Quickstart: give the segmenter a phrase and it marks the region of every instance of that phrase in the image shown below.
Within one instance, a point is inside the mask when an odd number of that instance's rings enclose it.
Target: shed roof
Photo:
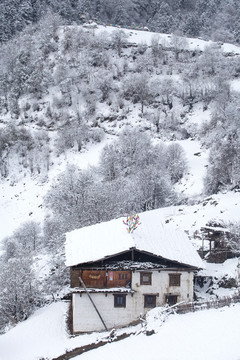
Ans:
[[[131,233],[127,232],[126,227],[123,223],[124,218],[120,218],[71,231],[66,234],[66,265],[71,266],[101,260],[132,249],[143,251],[168,260],[177,262],[186,265],[199,268],[204,268],[202,261],[198,254],[192,245],[187,235],[182,231],[169,224],[163,224],[158,210],[153,210],[139,214],[141,223],[136,230]]]

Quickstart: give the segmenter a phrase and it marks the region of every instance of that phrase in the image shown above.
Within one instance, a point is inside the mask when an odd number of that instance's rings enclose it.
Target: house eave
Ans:
[[[87,288],[87,292],[90,293],[95,293],[116,294],[120,293],[122,294],[126,293],[127,295],[128,293],[132,294],[136,292],[130,288],[126,288],[120,287],[118,288],[106,288],[102,289],[96,288]],[[71,293],[82,293],[80,294],[86,293],[86,291],[85,289],[77,288],[76,287],[71,289]]]
[[[162,260],[170,262],[179,266],[185,267],[189,269],[195,270],[199,270],[202,268],[192,265],[183,263],[176,260],[165,258],[159,255],[156,255],[156,254],[145,251],[144,250],[136,249],[138,251],[146,254],[157,258]]]
[[[112,257],[122,255],[127,253],[131,250],[130,249],[117,253],[109,255],[106,255],[106,256],[102,258],[96,259],[81,263],[69,265],[67,266],[71,267],[78,267],[85,264],[93,264],[97,262],[103,262],[105,260],[112,258]]]
[[[74,269],[84,269],[85,267],[89,269],[89,265],[94,264],[101,262],[103,262],[109,259],[126,254],[130,252],[135,252],[133,251],[139,252],[148,256],[154,257],[154,258],[162,261],[171,263],[177,267],[186,268],[186,269],[194,271],[202,269],[201,267],[196,266],[180,262],[176,260],[169,259],[153,253],[138,249],[139,248],[133,247],[125,251],[106,256],[102,258],[86,262],[73,265],[69,265]],[[106,268],[106,264],[102,265],[104,266],[97,266],[97,268],[101,269]],[[172,268],[172,266],[166,266],[163,268],[168,269]],[[93,266],[94,269],[96,269],[96,266]]]

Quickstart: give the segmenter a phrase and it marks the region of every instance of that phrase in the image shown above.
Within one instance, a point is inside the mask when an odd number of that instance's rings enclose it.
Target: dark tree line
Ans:
[[[25,26],[36,22],[49,10],[59,14],[65,21],[78,21],[84,13],[90,19],[96,18],[105,21],[118,24],[131,25],[133,24],[147,26],[153,31],[169,33],[179,31],[188,36],[205,36],[219,41],[240,42],[240,5],[238,0],[212,0],[208,1],[202,0],[180,0],[176,1],[168,0],[163,0],[159,1],[155,0],[123,0],[116,2],[112,0],[22,0],[3,0],[0,5],[0,42],[4,42],[8,40],[13,36],[23,30]]]

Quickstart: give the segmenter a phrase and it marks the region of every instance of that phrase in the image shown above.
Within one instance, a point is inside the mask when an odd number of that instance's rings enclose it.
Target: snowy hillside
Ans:
[[[48,177],[45,182],[40,181],[36,178],[32,178],[27,176],[19,181],[11,181],[11,179],[6,179],[9,181],[2,181],[0,185],[1,203],[0,211],[1,225],[1,231],[0,240],[10,235],[23,223],[30,220],[39,221],[43,221],[46,214],[43,205],[43,198],[48,190],[52,181],[54,180],[56,176],[64,170],[68,164],[75,164],[80,168],[84,169],[97,164],[101,150],[109,139],[111,139],[111,136],[106,136],[106,140],[99,144],[95,144],[84,150],[80,155],[70,152],[56,162],[49,172]],[[13,179],[18,175],[13,171]]]
[[[30,28],[2,47],[0,64],[3,74],[0,84],[0,212],[1,226],[0,243],[1,259],[0,290],[0,329],[9,331],[0,336],[0,360],[36,360],[42,357],[49,359],[63,354],[66,350],[98,341],[104,334],[95,334],[70,337],[66,327],[68,304],[64,302],[43,306],[53,300],[58,299],[69,292],[69,276],[65,264],[64,246],[66,232],[91,225],[98,228],[99,224],[135,212],[142,214],[143,218],[160,219],[165,226],[183,230],[197,249],[208,250],[209,243],[203,239],[201,228],[212,222],[227,228],[233,226],[239,236],[240,212],[240,144],[239,121],[240,81],[240,47],[231,44],[181,37],[174,34],[160,34],[92,24],[61,26],[54,20],[47,18],[34,28]],[[150,360],[159,359],[160,350],[162,360],[191,359],[239,360],[239,305],[227,308],[184,315],[171,315],[152,338],[142,334],[82,355],[82,359],[115,358],[136,356],[138,360],[149,357],[149,349],[153,349]],[[229,277],[239,282],[238,259],[232,259],[222,264],[206,264],[200,275],[214,279],[210,294],[205,287],[199,297],[205,299],[233,294],[237,288],[228,289],[219,287],[219,280]],[[21,299],[19,309],[13,299]],[[39,305],[44,307],[34,312]]]
[[[52,165],[47,175],[42,178],[37,176],[31,177],[27,174],[19,174],[17,167],[15,172],[13,166],[10,175],[6,180],[2,179],[1,186],[1,206],[0,211],[1,219],[1,239],[9,235],[22,223],[29,220],[42,221],[45,215],[45,210],[43,206],[43,198],[53,180],[59,173],[65,169],[67,164],[77,164],[78,167],[85,169],[89,165],[96,165],[98,161],[101,149],[110,141],[115,137],[106,134],[100,144],[94,145],[89,144],[84,148],[80,154],[70,151],[66,151],[64,155],[52,160]],[[186,140],[176,140],[185,150],[189,167],[188,173],[176,187],[177,191],[188,196],[198,196],[202,194],[203,190],[203,178],[206,172],[206,167],[208,160],[208,151],[202,147],[198,140],[190,139]],[[151,33],[152,32],[120,29],[126,36],[127,42],[140,46],[146,45],[150,46],[154,38],[158,39],[159,44],[170,48],[174,46],[171,35]],[[201,102],[199,105],[194,105],[193,109],[188,115],[187,123],[189,127],[193,126],[198,127],[204,122],[209,121],[211,114],[211,109],[203,112]],[[213,44],[212,42],[196,39],[188,39],[182,42],[180,37],[178,46],[188,49],[204,51],[205,47]],[[98,26],[93,29],[89,28],[89,32],[93,32],[101,37],[116,33],[116,28],[111,27]],[[140,126],[138,110],[133,108],[128,115],[128,122],[129,126]],[[223,44],[221,47],[224,52],[239,55],[240,51],[238,47],[230,44]],[[233,81],[232,89],[238,90],[238,79]],[[68,30],[65,26],[60,32],[62,35]],[[56,96],[53,89],[47,97]],[[106,109],[104,104],[100,110],[102,114]],[[170,75],[173,80],[175,75]],[[123,122],[120,126],[125,126]],[[166,78],[170,77],[165,75]]]

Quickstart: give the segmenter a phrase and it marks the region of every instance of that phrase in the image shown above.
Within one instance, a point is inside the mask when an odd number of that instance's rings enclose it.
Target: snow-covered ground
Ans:
[[[192,140],[190,139],[178,141],[177,142],[184,148],[189,168],[189,170],[187,174],[176,187],[177,191],[188,196],[198,196],[203,193],[203,180],[206,174],[206,166],[208,162],[208,156],[209,152],[205,149],[201,149],[201,144],[197,141]]]
[[[239,92],[240,90],[240,79],[234,79],[236,80],[232,80],[230,84],[232,90],[237,91],[235,92]]]
[[[11,185],[7,182],[1,184],[1,204],[0,208],[1,228],[0,240],[9,235],[22,223],[29,220],[41,221],[44,217],[43,198],[50,185],[51,182],[60,171],[63,171],[67,163],[70,163],[70,159],[80,167],[86,168],[88,164],[95,165],[99,158],[100,151],[106,142],[97,145],[77,156],[68,155],[68,160],[65,164],[63,160],[52,169],[50,173],[48,182],[40,184],[33,179],[27,178],[22,182]],[[202,203],[191,206],[187,205],[166,207],[158,210],[162,217],[163,221],[169,221],[184,230],[189,231],[190,235],[197,231],[211,219],[217,219],[224,222],[236,222],[240,221],[240,194],[235,192],[215,195],[207,199]],[[197,141],[185,140],[179,142],[186,151],[189,169],[188,173],[177,187],[178,192],[188,196],[197,196],[202,193],[203,187],[203,179],[206,170],[207,156],[207,151],[201,149],[200,145]]]
[[[163,325],[157,334],[147,337],[143,335],[133,336],[120,342],[112,344],[108,344],[103,347],[74,358],[76,360],[95,360],[99,358],[107,360],[118,360],[135,358],[139,360],[143,360],[147,359],[152,360],[184,360],[240,360],[240,344],[239,340],[240,334],[239,320],[240,312],[240,304],[233,307],[216,310],[210,310],[182,315],[171,315]]]
[[[141,44],[146,44],[150,46],[152,41],[153,36],[159,38],[159,43],[165,46],[172,46],[173,36],[172,34],[167,34],[150,32],[146,31],[139,31],[131,29],[121,29],[128,37],[128,41],[132,43]],[[210,40],[209,41],[198,38],[187,38],[189,39],[182,38],[182,45],[177,44],[187,49],[204,51],[206,47],[214,44],[218,45],[225,53],[230,53],[236,55],[240,55],[240,47],[229,43],[216,43]],[[94,33],[99,34],[104,32],[108,34],[117,30],[116,27],[97,25],[97,27],[93,29]]]
[[[154,210],[159,212],[159,216],[167,222],[173,224],[183,230],[188,232],[192,240],[196,244],[198,248],[201,247],[201,237],[199,237],[199,230],[211,220],[215,220],[223,224],[236,223],[240,222],[240,192],[229,192],[227,193],[214,195],[207,197],[197,204],[191,205],[172,206]]]
[[[97,333],[74,338],[70,338],[67,332],[66,323],[68,304],[63,302],[58,302],[45,307],[37,311],[27,320],[21,323],[4,335],[0,336],[0,360],[28,360],[38,359],[41,357],[46,357],[50,358],[64,353],[66,349],[76,347],[96,341],[99,335]]]
[[[239,261],[240,259],[236,258],[232,258],[234,259],[229,259],[222,263],[217,264],[205,262],[205,269],[201,270],[199,273],[199,275],[211,276],[219,278],[222,277],[230,277],[235,278],[239,277],[239,271],[238,267]]]
[[[71,337],[67,330],[66,320],[68,315],[69,303],[65,302],[57,302],[38,310],[27,320],[21,323],[0,337],[0,360],[36,360],[43,357],[49,359],[64,354],[66,351],[89,344],[97,342],[106,337],[109,333],[105,332],[99,333],[84,334],[79,336]],[[124,330],[118,329],[119,335],[123,332],[130,332],[136,329],[140,329],[140,325],[136,327],[130,327]]]
[[[108,344],[100,348],[75,357],[76,360],[95,360],[99,358],[107,360],[130,359],[134,357],[138,359],[163,360],[240,360],[240,329],[239,325],[240,313],[240,303],[233,306],[219,309],[207,310],[181,315],[170,315],[163,324],[161,320],[155,320],[154,316],[149,317],[151,324],[159,333],[148,337],[143,334],[133,335],[126,339],[116,343]],[[35,312],[31,317],[0,337],[0,360],[37,360],[41,358],[50,359],[58,356],[73,348],[97,342],[108,333],[94,333],[70,337],[66,329],[66,321],[68,304],[58,302],[45,307]],[[129,328],[125,331],[131,332],[134,328]],[[154,315],[158,309],[153,309]],[[140,326],[135,329],[140,331]],[[155,325],[159,321],[159,326]]]
[[[202,300],[210,301],[209,300],[218,298],[222,298],[234,295],[238,292],[236,287],[228,288],[219,287],[219,283],[230,280],[230,279],[236,281],[236,284],[240,285],[240,267],[239,269],[240,260],[239,258],[227,259],[223,264],[217,264],[204,262],[205,266],[205,269],[203,269],[198,272],[198,276],[206,277],[209,279],[202,288],[195,288],[197,295]]]

